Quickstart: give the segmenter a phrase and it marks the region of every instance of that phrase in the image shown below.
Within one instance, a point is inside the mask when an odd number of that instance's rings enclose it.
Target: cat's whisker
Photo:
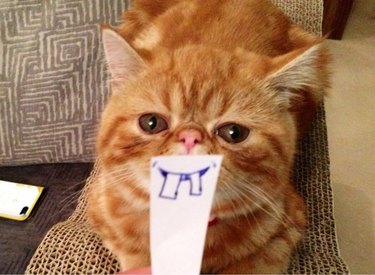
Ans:
[[[133,175],[133,172],[132,172],[128,170],[124,167],[119,167],[109,172],[107,171],[103,172],[100,176],[104,178],[106,184],[111,184],[115,182],[114,180],[116,180],[120,178],[126,179],[130,179],[128,178]],[[110,179],[112,180],[108,180],[108,178]]]
[[[242,191],[234,184],[230,185],[226,183],[228,182],[226,181],[223,182],[229,187],[228,189],[234,192],[236,194],[228,199],[233,200],[233,198],[235,198],[241,200],[244,206],[248,206],[250,202],[256,205],[257,207],[257,209],[261,209],[263,207],[257,203],[252,199],[248,196],[247,197],[247,199],[243,198],[243,195],[247,196],[246,195],[243,191]],[[260,232],[263,232],[262,228],[256,217],[256,216],[254,213],[254,209],[250,207],[246,207],[248,208],[247,212],[251,214],[254,219],[257,226]],[[251,225],[248,215],[245,215],[246,219],[250,226]],[[229,170],[224,168],[224,169],[229,176],[230,174]]]
[[[236,179],[227,169],[228,175],[233,177],[233,180],[237,180],[237,184],[230,185],[232,186],[230,187],[236,189],[239,191],[244,194],[249,193],[254,196],[258,198],[259,200],[264,202],[271,208],[274,213],[272,213],[268,210],[264,208],[264,206],[259,203],[255,201],[250,199],[250,201],[263,211],[272,217],[276,219],[286,227],[289,225],[284,221],[285,216],[284,212],[281,216],[280,209],[269,197],[265,196],[264,192],[258,193],[260,192],[253,189],[251,188],[255,186],[256,185],[248,186],[248,182],[244,179],[243,179],[238,175],[236,175]],[[249,212],[253,212],[255,210],[251,208],[250,207]],[[262,191],[264,191],[259,188],[257,189]]]
[[[59,210],[54,214],[55,216],[60,215],[68,208],[78,201],[78,199],[82,192],[82,187],[86,181],[87,180],[83,180],[74,183],[69,186],[62,191],[62,196],[65,197],[61,200]],[[72,209],[73,211],[73,206]]]
[[[285,213],[282,208],[278,207],[276,203],[272,202],[272,201],[267,199],[267,205],[270,206],[273,211],[276,215],[276,216],[274,215],[272,216],[274,219],[279,221],[281,225],[285,228],[290,236],[291,238],[292,236],[290,232],[289,233],[289,228],[291,224],[289,220],[289,218]],[[258,198],[263,199],[265,199],[263,195],[262,197],[262,194],[254,193]],[[263,210],[264,212],[264,209]],[[269,215],[269,212],[268,213]],[[286,220],[288,221],[285,221]]]
[[[249,213],[252,215],[257,225],[259,232],[259,233],[263,234],[265,232],[258,221],[254,212],[259,209],[267,214],[272,218],[275,220],[281,222],[279,223],[283,223],[283,221],[277,217],[272,213],[265,209],[263,205],[262,205],[258,202],[254,200],[249,197],[245,200],[246,199],[243,199],[241,195],[246,195],[247,192],[243,192],[238,186],[234,185],[235,186],[231,186],[239,195],[237,199],[241,199],[244,203],[244,205],[248,205],[249,202],[254,203],[252,204],[256,205],[256,209],[249,207],[248,212]],[[247,217],[248,220],[248,214],[246,217]]]
[[[228,172],[230,176],[231,176],[233,181],[237,181],[239,183],[233,186],[237,187],[244,188],[248,190],[252,193],[256,192],[254,189],[254,188],[261,192],[261,195],[258,197],[261,198],[263,200],[267,200],[268,204],[273,205],[272,199],[269,199],[268,195],[259,187],[254,184],[252,184],[250,188],[249,184],[249,180],[245,178],[238,174],[234,175],[229,172]],[[264,197],[266,198],[263,198]]]
[[[229,185],[230,184],[225,181],[223,181],[224,185],[227,185],[220,191],[229,199],[225,201],[228,202],[232,205],[234,211],[236,209],[235,202],[234,204],[233,198],[234,196],[228,193],[235,191],[230,188],[229,187],[228,189]],[[237,215],[235,216],[238,221],[239,219],[239,218]]]
[[[286,221],[293,223],[287,215],[285,215],[284,211],[281,211],[282,208],[275,203],[273,198],[270,197],[264,190],[259,187],[255,185],[253,185],[250,187],[257,189],[257,190],[260,194],[260,196],[269,202],[270,206],[274,208],[274,211],[280,214],[281,212],[282,214],[281,218],[284,218],[288,220]],[[255,192],[257,191],[251,190]]]
[[[245,187],[247,191],[249,191],[252,195],[256,197],[261,201],[263,201],[263,205],[259,204],[264,212],[265,212],[275,219],[277,220],[285,226],[287,226],[286,222],[284,220],[284,216],[285,216],[281,208],[278,207],[275,202],[272,201],[268,199],[263,196],[263,193],[259,193],[253,189],[249,188],[250,187]],[[271,208],[272,212],[271,212],[262,206],[265,204],[265,205],[269,206]]]
[[[235,191],[236,195],[237,195],[237,199],[241,200],[242,204],[246,206],[247,204],[248,206],[249,201],[253,202],[254,201],[248,198],[248,200],[244,199],[241,195],[243,195],[243,193],[242,192],[238,192],[238,189],[236,188],[232,189],[231,187],[231,190]],[[262,229],[256,217],[256,216],[253,211],[248,211],[252,216],[259,230],[262,231]],[[249,218],[249,217],[248,213],[247,215],[242,215],[245,216],[246,220],[250,227],[252,224]]]
[[[284,213],[286,212],[282,211],[282,208],[277,205],[272,198],[269,197],[261,188],[257,187],[260,192],[260,193],[255,192],[254,189],[249,188],[249,186],[245,185],[240,185],[238,186],[244,187],[250,192],[261,200],[266,200],[267,205],[269,205],[273,211],[276,215],[276,216],[268,211],[267,211],[261,206],[260,208],[276,220],[278,220],[283,227],[287,230],[287,232],[291,239],[293,239],[293,235],[290,231],[290,225],[294,223],[290,220],[290,218]],[[250,186],[255,188],[255,185]],[[255,200],[252,202],[256,204]]]

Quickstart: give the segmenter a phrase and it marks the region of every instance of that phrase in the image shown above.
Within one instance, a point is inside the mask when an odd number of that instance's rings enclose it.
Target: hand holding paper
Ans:
[[[180,156],[156,157],[151,160],[151,219],[150,223],[151,231],[151,247],[152,275],[185,274],[191,275],[199,274],[202,260],[205,239],[212,202],[221,165],[222,156],[209,155],[205,156]]]

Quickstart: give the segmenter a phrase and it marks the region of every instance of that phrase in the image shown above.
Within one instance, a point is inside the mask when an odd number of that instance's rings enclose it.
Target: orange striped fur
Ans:
[[[319,38],[307,33],[297,26],[266,0],[135,0],[130,10],[124,13],[124,23],[115,29],[103,28],[103,41],[107,60],[112,76],[112,95],[102,116],[96,149],[104,167],[89,193],[88,217],[91,225],[99,233],[107,247],[118,257],[122,270],[150,266],[149,243],[149,163],[152,156],[183,154],[183,145],[177,136],[184,130],[191,129],[202,134],[202,140],[192,149],[192,154],[222,154],[224,158],[212,211],[219,219],[218,223],[208,228],[202,269],[203,273],[278,273],[286,270],[290,256],[302,236],[306,225],[304,204],[294,188],[291,178],[297,139],[310,120],[328,85],[328,55]],[[240,143],[228,143],[217,135],[217,126],[235,122],[251,130],[249,136]],[[158,113],[168,124],[168,129],[152,135],[144,133],[139,126],[139,117],[148,113]]]

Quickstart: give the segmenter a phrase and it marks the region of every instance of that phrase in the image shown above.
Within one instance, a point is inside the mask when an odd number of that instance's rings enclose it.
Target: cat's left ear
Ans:
[[[120,36],[117,32],[109,28],[104,28],[102,31],[102,38],[106,60],[111,74],[111,82],[114,87],[132,78],[147,67],[146,63],[143,60],[137,52],[126,42],[124,38]]]
[[[277,92],[279,103],[284,107],[290,107],[292,101],[297,100],[306,95],[317,104],[322,100],[329,85],[328,80],[329,75],[327,65],[329,57],[327,51],[323,45],[320,43],[307,48],[299,49],[283,55],[273,58],[271,62],[271,69],[265,79],[266,86]]]

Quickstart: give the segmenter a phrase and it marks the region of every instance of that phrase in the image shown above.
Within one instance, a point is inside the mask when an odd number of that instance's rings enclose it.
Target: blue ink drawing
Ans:
[[[164,179],[161,190],[159,194],[160,198],[176,200],[178,196],[178,192],[181,185],[186,182],[190,184],[190,189],[189,196],[202,196],[202,178],[210,168],[209,166],[205,168],[191,173],[182,173],[170,172],[166,170],[159,167],[158,168]]]

